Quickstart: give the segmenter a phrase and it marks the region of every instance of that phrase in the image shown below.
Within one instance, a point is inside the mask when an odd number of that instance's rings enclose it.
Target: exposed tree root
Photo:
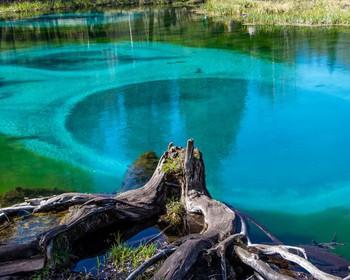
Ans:
[[[144,262],[144,263],[131,273],[126,279],[127,280],[133,280],[137,278],[140,275],[148,268],[156,263],[165,256],[167,256],[176,251],[177,247],[169,247],[162,250],[152,257]]]
[[[236,245],[234,249],[237,255],[245,264],[249,266],[262,276],[264,279],[283,280],[288,280],[295,279],[277,272],[270,267],[267,263],[261,260],[257,254],[249,252],[248,250],[243,249],[243,248]]]
[[[65,213],[59,223],[42,233],[29,244],[0,245],[0,261],[24,262],[37,255],[35,265],[19,269],[5,264],[0,264],[0,276],[11,275],[44,267],[43,260],[52,267],[56,265],[54,255],[55,246],[63,239],[68,247],[74,247],[75,243],[86,236],[104,228],[124,222],[139,222],[151,218],[159,218],[165,211],[166,198],[175,196],[180,200],[188,214],[199,214],[203,216],[205,225],[200,233],[187,235],[181,238],[146,261],[128,276],[128,280],[134,279],[140,275],[148,268],[161,260],[165,259],[153,279],[207,279],[211,274],[213,279],[269,279],[295,279],[299,277],[292,271],[297,266],[305,275],[304,279],[326,279],[335,280],[343,278],[322,271],[310,262],[302,248],[283,245],[273,234],[248,215],[242,212],[211,198],[205,184],[205,170],[201,152],[194,148],[193,140],[189,140],[185,149],[170,144],[167,151],[162,156],[152,177],[143,187],[125,192],[115,196],[70,193],[44,198],[31,199],[21,204],[2,209],[0,219],[7,223],[15,224],[13,217],[34,215],[49,215],[53,212]],[[247,220],[259,227],[276,245],[252,244],[247,224]],[[12,255],[7,255],[10,250]]]
[[[341,278],[323,272],[318,269],[307,260],[307,257],[304,249],[296,247],[290,246],[285,246],[281,245],[273,246],[261,244],[252,244],[248,247],[258,249],[262,253],[266,255],[278,254],[284,259],[293,263],[297,264],[306,270],[317,279],[323,280],[330,279],[336,280],[340,280]],[[301,252],[303,254],[304,258],[303,258],[296,254],[289,252],[289,250],[293,250],[297,252]]]

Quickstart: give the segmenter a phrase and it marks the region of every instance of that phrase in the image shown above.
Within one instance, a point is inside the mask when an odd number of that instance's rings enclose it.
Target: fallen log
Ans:
[[[298,279],[302,270],[303,279],[342,279],[334,270],[334,275],[328,274],[311,264],[303,249],[298,247],[285,246],[264,227],[246,214],[212,198],[206,188],[204,163],[201,152],[194,147],[193,140],[188,140],[186,149],[169,144],[168,150],[162,155],[150,180],[141,188],[133,189],[117,195],[107,195],[68,193],[44,198],[30,199],[23,203],[1,210],[4,222],[9,223],[5,230],[16,227],[19,218],[13,219],[25,211],[26,215],[20,219],[30,219],[38,215],[45,216],[54,215],[52,226],[25,243],[9,239],[10,244],[6,244],[5,238],[0,246],[0,259],[5,260],[0,265],[1,276],[14,275],[43,268],[43,262],[53,269],[58,268],[58,263],[54,256],[60,249],[73,250],[76,245],[90,235],[110,227],[117,228],[123,223],[139,223],[148,219],[159,219],[165,212],[167,199],[173,197],[181,203],[188,215],[198,214],[203,217],[204,225],[199,233],[187,234],[160,251],[129,275],[129,279],[134,279],[155,263],[161,262],[159,270],[155,272],[153,279]],[[267,234],[276,245],[252,244],[247,225],[247,220],[255,224]],[[344,278],[349,274],[345,266],[350,264],[345,259],[341,269]],[[22,266],[27,260],[31,260],[32,265]]]

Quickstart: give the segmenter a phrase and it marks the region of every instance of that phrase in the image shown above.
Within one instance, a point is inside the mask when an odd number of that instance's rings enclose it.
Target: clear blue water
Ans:
[[[215,198],[260,215],[262,211],[302,217],[308,222],[316,212],[323,216],[327,209],[343,209],[333,218],[334,226],[321,227],[323,232],[311,232],[299,239],[307,243],[310,237],[331,238],[334,231],[343,233],[342,240],[348,238],[350,215],[348,209],[350,202],[350,65],[350,32],[347,28],[339,29],[283,28],[272,30],[262,27],[244,27],[230,23],[216,23],[183,11],[170,9],[156,12],[107,14],[54,15],[17,22],[2,22],[0,53],[0,135],[19,137],[17,142],[28,151],[83,170],[90,180],[89,192],[118,192],[127,167],[144,151],[153,150],[160,156],[170,142],[183,146],[188,138],[194,138],[197,146],[203,151],[206,167],[208,188]],[[78,191],[85,191],[86,187],[76,177],[74,187]],[[349,248],[339,250],[344,255],[349,255]],[[324,221],[316,218],[315,228]],[[270,220],[272,228],[277,224]],[[20,170],[16,176],[22,176]]]

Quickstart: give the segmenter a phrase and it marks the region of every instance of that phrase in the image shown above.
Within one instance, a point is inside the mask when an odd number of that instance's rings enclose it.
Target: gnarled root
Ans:
[[[149,267],[162,260],[164,260],[153,279],[208,279],[210,274],[215,279],[226,279],[234,275],[235,279],[294,279],[293,268],[297,265],[310,273],[305,276],[310,278],[335,280],[341,278],[321,271],[308,261],[305,251],[301,248],[285,246],[263,226],[246,214],[227,205],[211,198],[205,184],[205,173],[202,155],[199,150],[194,148],[193,140],[188,140],[186,148],[177,147],[170,144],[167,151],[163,154],[151,179],[143,187],[113,196],[69,193],[45,198],[31,199],[22,204],[3,209],[0,216],[7,222],[12,222],[11,217],[23,213],[49,215],[49,212],[59,212],[66,211],[64,219],[57,225],[42,233],[30,245],[17,244],[9,246],[0,246],[0,260],[13,261],[31,260],[33,256],[39,256],[40,261],[32,269],[42,268],[44,259],[52,266],[56,266],[53,256],[54,245],[63,235],[67,245],[71,246],[88,235],[104,228],[124,222],[139,222],[151,218],[159,218],[164,212],[167,197],[176,195],[188,214],[199,214],[203,216],[205,225],[199,234],[190,234],[181,238],[146,261],[128,276],[128,280],[134,279],[145,271]],[[247,221],[256,225],[277,245],[252,244],[248,230]],[[5,264],[0,265],[0,276],[8,275],[30,270],[28,266],[21,271],[12,266],[6,273],[2,273]],[[9,250],[15,251],[17,247],[22,249],[21,253],[9,256]],[[279,268],[281,260],[290,268]]]

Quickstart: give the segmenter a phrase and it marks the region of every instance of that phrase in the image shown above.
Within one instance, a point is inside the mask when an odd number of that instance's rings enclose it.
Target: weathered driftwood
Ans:
[[[69,193],[50,197],[28,200],[24,203],[1,210],[3,222],[15,224],[11,217],[25,215],[45,215],[54,212],[64,213],[59,224],[42,233],[28,244],[4,244],[0,246],[0,276],[10,275],[40,269],[44,266],[44,262],[54,268],[56,264],[52,251],[64,241],[64,246],[73,247],[78,241],[99,230],[125,222],[140,222],[150,218],[157,218],[164,213],[167,198],[175,196],[180,200],[188,214],[203,214],[205,225],[200,233],[186,235],[158,253],[134,271],[127,279],[134,279],[149,267],[159,261],[164,260],[153,279],[224,279],[228,278],[241,279],[296,279],[300,276],[295,271],[295,267],[308,272],[303,272],[303,279],[341,279],[340,277],[323,272],[309,262],[303,248],[285,246],[264,227],[247,215],[212,198],[205,186],[205,170],[201,152],[194,148],[193,140],[189,140],[185,149],[170,144],[167,151],[162,155],[152,177],[143,187],[125,192],[115,196]],[[247,220],[255,224],[277,245],[251,244],[247,224]],[[13,264],[29,263],[25,267]],[[344,260],[342,268],[350,263]],[[344,277],[349,273],[343,271]],[[283,261],[283,268],[279,266]]]
[[[57,240],[63,235],[70,245],[82,238],[102,228],[125,221],[142,221],[153,216],[158,216],[163,208],[165,201],[164,180],[165,172],[161,169],[167,154],[166,152],[161,158],[157,167],[152,177],[149,181],[143,188],[126,192],[114,197],[108,197],[96,195],[71,193],[64,194],[44,199],[29,200],[25,203],[13,207],[1,209],[6,216],[6,220],[12,216],[15,216],[24,210],[33,214],[39,214],[55,211],[65,211],[72,209],[71,213],[67,213],[61,224],[41,234],[37,239],[30,242],[30,249],[22,249],[28,245],[18,244],[13,244],[9,245],[3,244],[0,248],[0,276],[9,275],[23,272],[23,269],[16,269],[16,267],[12,267],[8,270],[8,263],[19,260],[28,261],[33,257],[44,257],[48,260],[51,260],[52,241]],[[11,246],[11,255],[7,254]],[[32,268],[35,270],[38,266]]]
[[[252,247],[258,250],[262,253],[266,255],[271,255],[276,254],[280,255],[283,259],[299,265],[313,275],[316,279],[325,280],[338,280],[342,278],[337,277],[321,271],[316,267],[310,263],[307,259],[305,252],[302,248],[281,245],[273,246],[261,244],[252,244],[247,247]],[[299,252],[303,253],[304,258],[299,256],[298,253]],[[288,250],[293,250],[298,252],[296,254],[291,252]]]
[[[242,248],[243,247],[235,246],[234,249],[239,258],[247,265],[251,267],[265,279],[278,280],[290,280],[294,279],[294,278],[284,275],[281,274],[272,269],[267,263],[261,260],[257,254],[249,252],[249,251]]]

